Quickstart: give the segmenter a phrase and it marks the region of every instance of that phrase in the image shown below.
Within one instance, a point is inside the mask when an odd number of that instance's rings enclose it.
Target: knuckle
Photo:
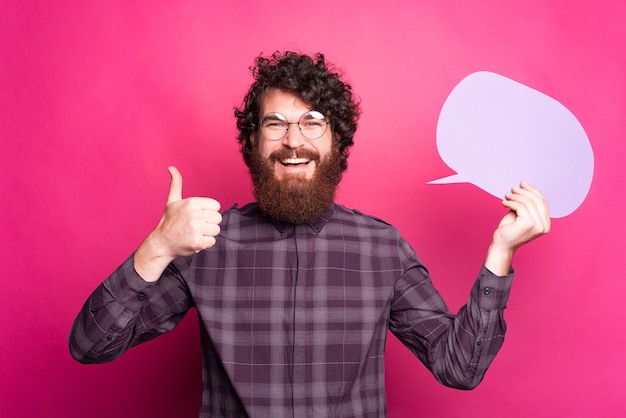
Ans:
[[[212,237],[216,236],[220,233],[220,229],[219,225],[215,224],[210,224],[207,228],[207,235]]]

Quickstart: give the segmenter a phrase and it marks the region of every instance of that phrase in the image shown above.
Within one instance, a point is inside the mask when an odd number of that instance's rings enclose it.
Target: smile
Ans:
[[[294,165],[307,164],[312,160],[305,158],[288,158],[280,161],[283,165],[287,166],[290,165]]]

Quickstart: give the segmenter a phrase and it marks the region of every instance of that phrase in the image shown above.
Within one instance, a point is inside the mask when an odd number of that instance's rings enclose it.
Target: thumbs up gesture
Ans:
[[[171,177],[170,188],[164,214],[157,228],[163,239],[163,244],[167,247],[167,251],[171,257],[187,256],[209,248],[213,246],[220,231],[221,216],[219,212],[220,205],[215,199],[197,197],[182,199],[182,176],[176,167],[168,167]]]
[[[138,248],[134,256],[134,266],[138,274],[146,281],[156,281],[171,261],[178,257],[191,255],[214,246],[216,242],[216,238],[220,231],[221,214],[219,213],[220,205],[215,199],[200,197],[182,199],[182,177],[177,168],[172,166],[168,168],[171,178],[170,188],[163,216],[155,229]]]

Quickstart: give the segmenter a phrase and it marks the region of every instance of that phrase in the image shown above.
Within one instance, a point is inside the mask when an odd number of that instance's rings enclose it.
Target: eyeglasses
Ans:
[[[290,125],[297,125],[303,136],[308,139],[317,139],[324,135],[327,129],[329,123],[323,114],[317,111],[312,110],[303,114],[300,118],[298,122],[288,122],[285,116],[276,112],[265,115],[260,124],[260,128],[263,135],[270,140],[279,140],[286,136],[289,129]]]

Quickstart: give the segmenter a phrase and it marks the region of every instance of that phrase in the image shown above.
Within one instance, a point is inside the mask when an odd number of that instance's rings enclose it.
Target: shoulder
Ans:
[[[425,266],[420,260],[412,246],[402,236],[401,232],[394,226],[381,218],[363,213],[355,209],[350,209],[338,204],[336,212],[338,218],[348,220],[341,222],[341,228],[347,236],[353,235],[360,243],[365,242],[370,244],[375,247],[378,255],[385,254],[392,258],[398,258],[403,266],[419,266],[427,271]],[[345,224],[354,225],[354,227],[346,230]]]
[[[255,203],[250,203],[240,207],[237,203],[222,212],[222,222],[219,224],[223,234],[227,231],[239,230],[250,228],[257,228],[263,225],[270,225],[271,223],[268,218],[263,215]]]
[[[386,221],[376,216],[366,214],[356,209],[351,209],[341,205],[336,205],[335,211],[326,231],[327,236],[331,239],[338,240],[353,246],[357,246],[360,253],[374,255],[378,261],[386,257],[389,261],[398,259],[401,264],[406,259],[411,257],[412,252],[398,229]]]
[[[238,218],[255,218],[262,214],[255,203],[250,203],[240,206],[237,202],[227,209],[221,212],[223,219]]]
[[[359,210],[346,207],[342,205],[336,204],[335,217],[343,223],[353,224],[356,226],[367,227],[375,229],[387,230],[397,232],[397,229],[392,225],[386,221],[378,217],[364,213]]]

